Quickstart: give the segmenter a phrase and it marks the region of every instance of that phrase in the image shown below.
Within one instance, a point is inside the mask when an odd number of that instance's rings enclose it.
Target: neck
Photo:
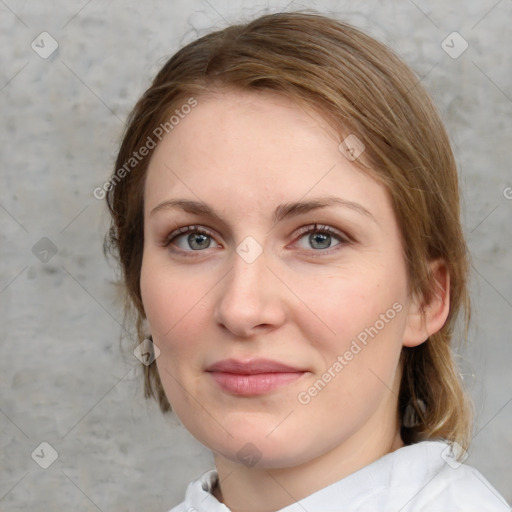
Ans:
[[[396,421],[389,429],[374,430],[371,436],[364,428],[338,446],[314,459],[298,466],[285,468],[267,468],[247,467],[220,456],[216,455],[215,460],[220,483],[212,492],[219,502],[223,503],[234,512],[274,512],[310,495],[319,490],[342,479],[387,454],[403,446]]]

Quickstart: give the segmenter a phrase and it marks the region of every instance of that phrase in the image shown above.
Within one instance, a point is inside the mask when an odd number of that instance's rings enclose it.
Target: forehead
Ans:
[[[240,159],[248,165],[247,156],[257,152],[259,160],[275,158],[279,152],[283,153],[287,150],[299,149],[306,143],[314,144],[331,132],[332,143],[336,144],[336,136],[324,118],[312,110],[300,106],[293,100],[283,95],[270,91],[245,91],[234,89],[223,89],[209,92],[197,99],[197,106],[187,115],[180,122],[167,137],[167,146],[197,158],[208,155],[231,160]]]
[[[344,198],[351,200],[380,201],[384,192],[375,180],[363,172],[339,150],[339,140],[330,124],[317,112],[303,107],[283,95],[267,91],[259,92],[232,90],[222,90],[198,97],[196,106],[164,137],[155,150],[149,166],[145,189],[147,203],[153,205],[175,194],[184,195],[194,199],[233,200],[243,194],[248,207],[251,201],[263,205],[270,201],[295,201],[308,195],[343,193]]]

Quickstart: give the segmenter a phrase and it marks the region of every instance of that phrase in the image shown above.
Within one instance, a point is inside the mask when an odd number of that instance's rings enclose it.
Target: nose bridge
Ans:
[[[282,304],[278,296],[277,288],[267,283],[270,272],[267,266],[267,258],[262,250],[258,250],[252,241],[246,241],[239,244],[232,260],[232,268],[227,276],[216,306],[215,314],[217,322],[239,336],[248,336],[256,326],[269,325],[276,326],[283,318]]]
[[[264,291],[262,285],[265,279],[266,265],[266,259],[265,255],[261,254],[256,258],[247,259],[240,255],[237,247],[237,253],[233,255],[232,270],[228,277],[224,297],[227,301],[234,300],[240,309],[254,309],[264,301]]]
[[[233,293],[237,296],[241,295],[246,298],[255,301],[263,290],[257,285],[263,281],[264,261],[262,257],[257,263],[256,261],[251,263],[244,262],[238,255],[234,257],[233,268],[230,278],[228,281],[229,291]]]

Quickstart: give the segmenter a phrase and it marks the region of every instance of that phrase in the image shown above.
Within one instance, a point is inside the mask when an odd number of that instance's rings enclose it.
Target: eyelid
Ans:
[[[215,238],[215,234],[211,231],[203,226],[197,225],[188,225],[176,229],[166,236],[164,238],[162,241],[162,245],[165,247],[169,246],[176,238],[182,235],[189,233],[198,233],[206,235]]]
[[[314,223],[300,228],[294,233],[293,237],[295,242],[303,236],[309,233],[316,232],[322,232],[327,233],[336,237],[344,244],[348,244],[352,242],[352,239],[345,233],[331,226],[322,224]]]
[[[308,254],[308,257],[318,258],[324,256],[328,256],[348,245],[351,245],[354,241],[348,234],[333,227],[326,224],[313,223],[299,228],[294,234],[294,241],[285,248],[288,248],[298,243],[303,237],[309,233],[325,233],[337,239],[339,243],[325,249],[306,249],[299,247],[298,250],[304,254]]]

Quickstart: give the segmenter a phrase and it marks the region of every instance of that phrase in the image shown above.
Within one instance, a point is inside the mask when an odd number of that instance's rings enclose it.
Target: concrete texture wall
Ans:
[[[418,73],[438,104],[452,138],[460,167],[464,197],[464,226],[473,258],[473,295],[477,320],[462,356],[462,371],[476,401],[477,426],[468,462],[476,467],[512,502],[512,381],[511,376],[512,250],[512,61],[511,0],[438,0],[269,2],[213,0],[170,1],[100,0],[47,1],[5,0],[0,2],[0,326],[1,352],[0,363],[1,402],[0,407],[0,510],[46,510],[105,511],[167,510],[182,499],[186,484],[212,465],[211,454],[186,432],[172,415],[165,417],[141,395],[140,364],[127,345],[118,345],[123,315],[112,284],[117,274],[103,257],[101,243],[108,222],[103,203],[92,194],[109,176],[127,114],[158,68],[181,45],[214,28],[267,11],[313,8],[353,23],[396,49]]]

